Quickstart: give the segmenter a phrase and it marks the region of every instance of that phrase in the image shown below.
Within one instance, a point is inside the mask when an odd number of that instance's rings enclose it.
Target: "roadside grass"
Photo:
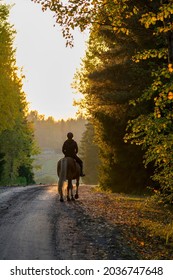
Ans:
[[[57,175],[56,171],[57,167],[57,164],[58,160],[63,156],[60,154],[58,154],[53,151],[48,152],[44,151],[42,151],[42,153],[38,155],[35,159],[34,164],[34,177],[37,184],[43,183],[44,184],[52,184],[57,183]]]
[[[173,259],[173,207],[170,205],[165,205],[161,202],[157,196],[146,197],[144,196],[140,196],[112,193],[100,191],[98,187],[93,187],[91,191],[94,191],[96,195],[97,211],[97,215],[105,217],[108,222],[112,225],[115,225],[119,227],[127,241],[141,256],[141,259]],[[93,206],[92,211],[96,211]]]

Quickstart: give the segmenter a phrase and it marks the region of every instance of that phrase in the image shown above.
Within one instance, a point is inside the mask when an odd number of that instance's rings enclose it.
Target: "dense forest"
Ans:
[[[76,0],[63,2],[50,0],[32,0],[41,4],[43,11],[51,10],[57,22],[61,27],[68,46],[73,46],[73,29],[78,28],[82,31],[89,28],[90,33],[86,55],[83,59],[81,68],[76,73],[73,84],[74,89],[83,94],[83,100],[78,104],[94,127],[94,139],[98,146],[99,160],[99,184],[105,189],[109,188],[114,191],[136,192],[145,190],[148,184],[165,199],[171,203],[173,199],[173,112],[172,108],[173,100],[173,31],[172,27],[173,21],[173,0],[148,0],[144,1],[132,0],[91,0],[84,1]]]
[[[12,26],[8,23],[9,7],[0,3],[0,184],[10,185],[19,184],[28,184],[34,182],[34,176],[32,168],[32,163],[33,161],[32,156],[36,154],[37,151],[33,134],[33,129],[27,118],[27,104],[25,94],[22,89],[22,75],[18,76],[18,69],[16,65],[15,52],[13,45],[15,31]]]
[[[87,175],[83,180],[87,183],[99,183],[100,187],[117,192],[136,193],[148,191],[148,187],[166,201],[172,203],[173,199],[173,84],[173,0],[148,0],[144,1],[132,0],[71,0],[63,2],[50,0],[31,0],[41,4],[43,11],[51,10],[54,17],[62,29],[62,34],[66,39],[67,46],[73,47],[73,29],[78,28],[82,31],[89,29],[89,36],[86,53],[81,63],[81,67],[75,74],[72,86],[75,91],[82,93],[83,98],[78,104],[80,112],[84,115],[87,122],[83,119],[55,122],[51,116],[46,120],[36,112],[28,113],[26,98],[22,88],[22,76],[18,75],[13,44],[15,32],[8,22],[9,8],[5,5],[0,4],[0,107],[0,184],[12,184],[24,181],[28,183],[34,181],[33,172],[33,160],[37,152],[35,141],[39,144],[41,150],[54,150],[56,154],[61,153],[61,146],[69,130],[73,131],[75,138],[78,142]]]

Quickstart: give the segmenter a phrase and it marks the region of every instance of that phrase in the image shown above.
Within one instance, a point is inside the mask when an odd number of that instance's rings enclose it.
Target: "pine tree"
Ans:
[[[136,40],[135,43],[132,38],[126,38],[123,34],[116,37],[111,32],[106,30],[97,32],[94,29],[90,36],[86,56],[83,60],[83,67],[75,74],[74,88],[83,94],[84,98],[80,105],[86,112],[86,109],[93,122],[96,134],[95,138],[99,148],[100,165],[99,172],[99,182],[102,187],[109,188],[114,191],[120,191],[131,192],[140,191],[146,187],[146,182],[149,176],[142,163],[142,153],[141,149],[129,144],[125,144],[123,139],[128,119],[135,115],[139,114],[139,110],[134,110],[128,103],[131,98],[139,95],[144,86],[147,84],[146,79],[151,70],[143,63],[137,65],[130,59],[134,51],[134,44],[137,48]],[[135,172],[138,168],[138,174]],[[127,45],[130,46],[127,50]],[[145,105],[145,110],[148,108]],[[139,109],[144,111],[144,108]]]
[[[95,142],[94,137],[94,128],[92,124],[88,122],[86,125],[86,129],[82,136],[82,138],[80,144],[80,156],[84,163],[84,173],[86,173],[86,175],[82,180],[84,183],[89,184],[98,184],[98,168],[99,164],[98,151],[98,147]]]
[[[136,100],[132,100],[130,104],[137,104],[135,108],[131,110],[127,117],[129,120],[128,133],[126,134],[125,141],[129,141],[133,144],[139,145],[143,148],[145,155],[145,166],[153,165],[155,169],[153,179],[157,182],[158,187],[171,203],[173,196],[173,135],[172,131],[173,115],[172,111],[173,93],[172,86],[173,64],[173,33],[172,29],[173,21],[173,7],[172,0],[148,0],[144,1],[132,0],[95,0],[81,1],[79,0],[60,2],[61,1],[33,0],[35,2],[41,3],[44,10],[50,9],[54,13],[57,23],[61,25],[62,29],[63,35],[67,40],[67,44],[73,45],[73,40],[71,31],[77,26],[82,31],[89,27],[96,32],[94,38],[100,40],[98,34],[100,30],[105,31],[109,31],[114,37],[115,45],[120,46],[120,59],[124,58],[125,63],[122,68],[118,64],[117,60],[117,71],[121,87],[124,83],[126,90],[129,83],[128,93],[126,100],[129,100],[130,93],[132,94],[131,98],[139,98]],[[101,54],[103,60],[103,49],[104,43],[99,49],[96,43],[96,56],[95,63],[88,62],[91,75],[87,77],[87,73],[78,75],[79,79],[84,80],[81,84],[77,86],[85,96],[85,100],[81,106],[87,108],[89,114],[99,122],[98,128],[102,133],[105,140],[105,147],[109,147],[109,138],[106,138],[103,127],[108,127],[108,121],[113,125],[113,118],[110,116],[113,111],[107,101],[111,102],[116,100],[114,94],[114,99],[108,94],[103,94],[103,88],[111,90],[106,79],[100,88],[90,88],[89,78],[97,81],[97,85],[101,86],[101,70],[102,66],[100,56]],[[114,151],[106,150],[109,155],[109,159],[106,163],[109,168],[106,172],[112,174],[111,169],[111,163],[115,162]],[[106,77],[106,72],[104,68],[102,72],[102,77]],[[129,84],[130,72],[133,82]],[[119,59],[118,49],[116,49],[117,59]],[[109,113],[109,118],[106,119],[106,113]],[[121,98],[125,98],[125,94],[121,94]],[[112,71],[112,77],[115,70],[114,66]],[[124,79],[122,74],[123,68],[124,70]],[[112,107],[117,108],[117,106],[112,105]],[[105,105],[101,104],[101,100]]]

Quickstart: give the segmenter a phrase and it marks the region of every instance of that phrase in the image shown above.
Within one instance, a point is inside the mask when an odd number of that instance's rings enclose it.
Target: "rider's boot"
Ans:
[[[83,169],[81,167],[81,171],[80,176],[83,177],[86,175],[83,173]]]

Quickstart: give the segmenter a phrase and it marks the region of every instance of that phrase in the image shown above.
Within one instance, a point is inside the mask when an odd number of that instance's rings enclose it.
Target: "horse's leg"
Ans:
[[[64,159],[60,159],[62,160],[58,161],[57,168],[57,174],[59,178],[58,185],[58,190],[60,197],[60,201],[62,202],[64,201],[63,194],[63,189],[64,183],[66,179],[66,173],[67,165],[67,161],[64,157]]]
[[[73,200],[74,200],[73,193],[73,186],[72,181],[70,178],[68,181],[68,185],[67,192],[68,190],[67,195],[67,199],[68,201]],[[70,192],[70,196],[69,194]]]
[[[71,179],[71,199],[74,200],[75,200],[73,194],[73,184]]]
[[[67,192],[67,201],[70,201],[69,191],[70,189],[70,180],[68,179]]]
[[[76,190],[75,199],[78,199],[79,197],[78,192],[79,182],[79,178],[77,178],[76,181]]]
[[[60,202],[63,202],[64,201],[63,196],[62,185],[63,184],[59,182],[58,185],[58,190],[60,197]]]

